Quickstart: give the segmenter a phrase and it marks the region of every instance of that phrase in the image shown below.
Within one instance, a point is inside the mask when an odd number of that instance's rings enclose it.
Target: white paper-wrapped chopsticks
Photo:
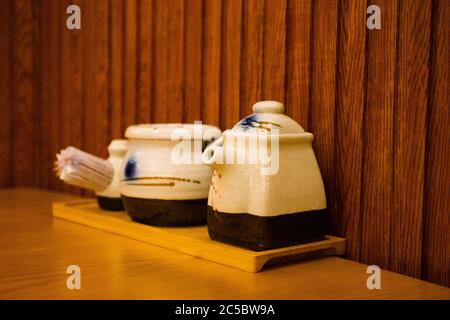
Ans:
[[[60,178],[62,180],[66,183],[72,185],[96,191],[101,191],[107,188],[114,176],[114,170],[112,164],[107,160],[102,159],[80,150],[74,147],[68,147],[57,154],[57,160],[55,163],[55,170]]]

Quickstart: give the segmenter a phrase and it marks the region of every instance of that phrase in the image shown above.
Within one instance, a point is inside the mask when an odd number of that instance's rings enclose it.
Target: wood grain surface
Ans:
[[[371,230],[371,232],[361,232],[361,240],[360,257],[362,262],[370,264],[376,263],[384,268],[388,268],[390,259],[389,248],[390,244],[389,223],[393,210],[393,196],[391,190],[394,172],[393,161],[393,144],[395,96],[397,14],[398,1],[387,0],[376,2],[384,13],[382,29],[376,32],[367,32],[366,81],[366,102],[363,123],[368,125],[363,125],[364,151],[361,193],[361,216],[362,230]],[[382,47],[388,47],[393,49],[386,51],[378,50]],[[369,4],[376,3],[372,0]]]
[[[12,161],[11,152],[12,138],[11,134],[12,120],[12,80],[12,66],[11,62],[12,56],[12,32],[13,28],[12,24],[13,20],[13,3],[10,1],[2,1],[0,4],[0,67],[1,72],[0,73],[0,112],[3,125],[0,128],[0,138],[2,142],[0,145],[0,160],[6,169],[0,171],[0,186],[12,185]]]
[[[313,14],[312,10],[313,0],[297,0],[295,1],[288,1],[287,7],[286,28],[286,82],[285,93],[286,113],[297,120],[305,130],[309,130],[309,125],[311,89],[312,47],[311,49],[312,38],[312,30],[313,24],[312,20]]]
[[[361,232],[361,181],[363,164],[362,157],[363,132],[362,131],[365,99],[366,29],[358,26],[363,25],[366,19],[365,9],[368,4],[364,1],[343,0],[339,2],[339,12],[337,66],[336,94],[335,139],[335,174],[337,187],[335,191],[337,198],[338,209],[342,216],[342,233],[349,237],[348,256],[358,261],[359,257]]]
[[[123,1],[109,1],[109,8],[110,12],[109,19],[109,33],[110,37],[108,58],[110,59],[109,78],[108,90],[110,111],[109,114],[109,132],[111,139],[118,139],[123,137],[123,131],[124,127],[122,119],[123,101],[122,91],[123,75],[123,41],[124,37],[123,32],[124,19],[123,14]]]
[[[338,1],[317,0],[312,2],[312,30],[310,35],[311,39],[311,64],[309,127],[310,132],[314,133],[313,147],[320,167],[324,182],[327,196],[327,206],[330,211],[330,232],[337,235],[343,235],[342,230],[342,215],[337,206],[337,200],[335,168],[335,150],[336,88],[336,70],[338,23]]]
[[[427,139],[428,151],[426,155],[427,171],[426,169],[424,216],[424,234],[422,250],[422,276],[426,279],[446,284],[450,284],[450,273],[448,269],[450,265],[450,178],[450,95],[449,91],[450,77],[450,37],[446,36],[450,34],[450,6],[448,1],[442,0],[433,3],[433,10],[434,18],[432,28],[431,79],[429,102],[429,119],[427,129]],[[440,268],[447,265],[447,269]]]
[[[408,1],[400,1],[399,14],[399,37],[397,59],[397,84],[396,107],[394,117],[394,195],[394,211],[391,217],[390,234],[392,243],[397,244],[390,247],[391,269],[412,276],[420,277],[423,224],[424,175],[425,163],[426,118],[428,103],[429,65],[431,1]],[[414,21],[414,23],[405,23],[408,21]]]
[[[65,124],[70,123],[70,125],[61,125],[60,130],[60,141],[61,145],[72,145],[78,148],[83,148],[83,113],[83,82],[83,69],[83,61],[82,44],[83,34],[81,30],[71,31],[61,28],[60,41],[60,49],[64,54],[60,55],[61,63],[60,73],[61,77],[61,83],[59,106],[60,111],[59,124]],[[82,1],[58,1],[59,7],[59,11],[63,11],[71,4],[80,6]],[[72,187],[67,185],[63,190],[67,192],[78,193],[82,191],[78,188]],[[60,23],[64,23],[64,19],[59,19]],[[42,113],[48,117],[50,113]],[[49,159],[44,160],[49,162]]]
[[[152,74],[153,91],[152,102],[152,122],[157,123],[163,123],[169,121],[167,117],[167,101],[168,79],[169,78],[168,71],[168,29],[169,10],[167,1],[153,1],[153,10],[154,14],[153,25],[153,32],[152,39],[154,72]],[[133,108],[133,106],[129,106],[128,107]]]
[[[169,16],[167,30],[168,37],[167,42],[167,95],[165,108],[167,109],[167,119],[178,124],[183,121],[183,112],[184,90],[183,86],[184,80],[184,27],[183,29],[185,13],[184,0],[166,0],[169,8]]]
[[[286,72],[285,68],[286,50],[286,18],[287,0],[265,0],[264,25],[264,49],[262,71],[262,99],[266,100],[285,101],[285,78]]]
[[[0,190],[0,247],[0,299],[218,299],[450,299],[450,289],[387,271],[381,270],[381,290],[369,290],[366,284],[368,276],[366,265],[336,257],[308,259],[301,262],[279,264],[257,274],[245,272],[102,231],[57,219],[53,219],[51,213],[51,202],[67,200],[74,196],[27,189]],[[81,269],[81,290],[67,290],[67,266],[76,264]]]
[[[262,99],[263,64],[264,40],[264,1],[257,0],[244,1],[242,29],[243,44],[242,42],[241,74],[242,87],[240,105],[240,118],[252,113],[252,105],[254,101],[258,101]]]
[[[202,119],[205,123],[209,123],[215,125],[219,125],[220,111],[220,100],[222,69],[221,71],[222,51],[222,35],[221,35],[223,16],[222,1],[204,1],[203,14],[202,47],[202,105]]]
[[[240,118],[239,107],[240,109],[240,96],[241,92],[240,88],[241,82],[241,54],[242,32],[242,16],[243,0],[231,0],[227,1],[223,1],[222,32],[221,38],[222,42],[221,76],[220,83],[221,88],[220,121],[220,126],[224,128],[231,128]]]
[[[152,56],[153,49],[152,44],[152,1],[139,1],[137,5],[137,46],[138,48],[136,52],[137,56],[136,67],[137,73],[136,77],[137,81],[136,104],[136,123],[147,123],[151,122],[152,74],[153,71]]]
[[[36,79],[37,69],[37,64],[35,60],[37,53],[36,35],[34,27],[37,25],[35,7],[36,3],[30,0],[20,0],[14,1],[12,13],[13,20],[12,25],[14,35],[12,39],[12,80],[11,84],[12,98],[11,104],[12,108],[11,117],[10,121],[12,138],[11,152],[14,156],[11,162],[13,185],[18,186],[32,185],[37,181],[33,166],[36,160],[36,155],[33,149],[33,145],[37,144],[37,135],[34,133],[39,130],[38,122],[35,121],[38,108],[37,99],[37,89],[34,84]]]
[[[296,261],[306,258],[325,256],[344,256],[346,250],[345,239],[328,235],[323,240],[308,243],[262,251],[254,251],[216,241],[210,239],[207,226],[200,226],[176,228],[168,227],[155,227],[133,222],[125,211],[114,212],[101,210],[95,199],[85,199],[80,199],[53,203],[52,210],[53,217],[80,224],[93,228],[161,247],[180,253],[190,255],[195,257],[253,273],[260,272],[268,266],[288,261]]]
[[[202,90],[202,50],[203,10],[203,1],[199,0],[193,0],[189,1],[185,1],[185,23],[183,28],[184,34],[184,49],[180,48],[181,52],[184,53],[184,83],[180,84],[183,91],[183,122],[193,123],[195,121],[201,119],[202,105],[201,106]]]
[[[79,194],[84,192],[64,185],[52,175],[52,163],[56,152],[67,145],[76,145],[99,156],[106,156],[106,147],[111,139],[122,137],[127,125],[138,122],[190,122],[198,120],[226,129],[251,112],[252,103],[260,99],[278,99],[284,102],[288,114],[314,135],[313,145],[324,180],[330,214],[330,233],[348,238],[349,258],[365,263],[377,264],[387,269],[450,286],[450,266],[449,127],[449,0],[136,0],[35,0],[7,0],[0,3],[0,115],[2,122],[0,152],[0,186],[31,186]],[[65,27],[66,5],[79,4],[82,14],[82,30],[69,30]],[[376,4],[381,8],[381,30],[366,29],[367,5]]]

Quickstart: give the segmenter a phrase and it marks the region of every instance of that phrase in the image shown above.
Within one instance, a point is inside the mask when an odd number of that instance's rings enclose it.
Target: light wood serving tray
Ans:
[[[313,255],[345,255],[345,239],[332,236],[327,236],[325,240],[311,243],[258,252],[214,241],[209,238],[206,226],[188,227],[154,227],[132,222],[126,212],[109,212],[99,209],[95,200],[88,199],[53,203],[53,216],[59,218],[148,243],[175,251],[232,267],[249,272],[259,272],[266,263],[295,260]]]

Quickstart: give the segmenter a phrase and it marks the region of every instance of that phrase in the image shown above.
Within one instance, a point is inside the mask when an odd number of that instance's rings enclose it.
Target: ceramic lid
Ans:
[[[278,129],[279,134],[300,134],[305,132],[304,130],[296,121],[284,114],[285,109],[282,103],[275,101],[261,101],[253,104],[253,111],[254,113],[242,119],[232,128],[231,132],[236,133],[254,133],[269,132],[274,129]]]
[[[221,133],[220,129],[214,126],[201,124],[191,124],[174,123],[170,124],[146,124],[132,125],[126,129],[125,136],[130,139],[159,140],[183,139],[196,140],[214,140],[220,137]]]
[[[114,139],[116,140],[112,140],[108,147],[108,151],[111,152],[113,151],[118,152],[126,152],[128,147],[128,140],[122,139]]]

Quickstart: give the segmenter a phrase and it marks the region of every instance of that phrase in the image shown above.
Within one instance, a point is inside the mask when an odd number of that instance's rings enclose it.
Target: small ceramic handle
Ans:
[[[256,113],[274,113],[283,114],[285,109],[283,104],[279,102],[275,101],[262,101],[255,103],[253,106],[253,111]]]
[[[204,151],[202,155],[202,162],[207,165],[212,165],[218,162],[220,162],[223,155],[222,148],[223,139],[221,136],[220,138],[209,145]]]

